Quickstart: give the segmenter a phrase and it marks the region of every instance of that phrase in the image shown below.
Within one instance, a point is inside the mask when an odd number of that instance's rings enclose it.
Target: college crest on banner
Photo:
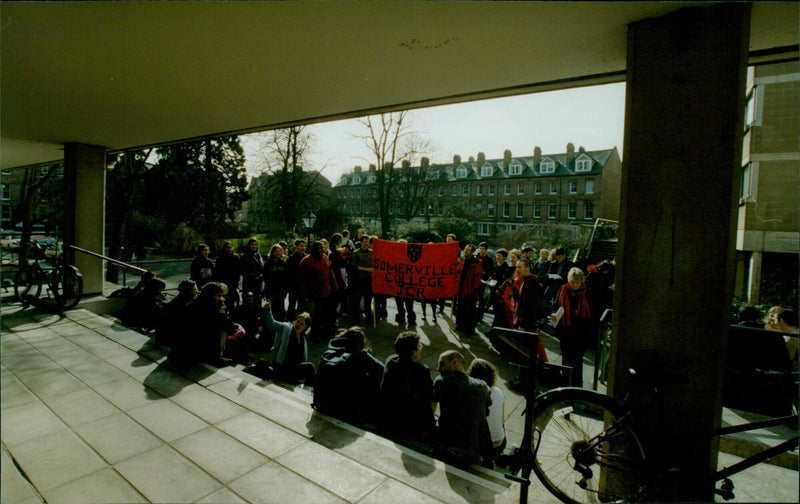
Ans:
[[[401,297],[424,300],[454,297],[457,291],[457,276],[459,249],[458,242],[431,244],[412,244],[382,240],[375,240],[372,245],[373,261],[372,289],[374,294],[383,294],[395,297]]]

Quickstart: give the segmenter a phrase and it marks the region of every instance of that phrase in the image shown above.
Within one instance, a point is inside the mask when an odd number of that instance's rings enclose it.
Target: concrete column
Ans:
[[[759,302],[763,253],[762,251],[753,251],[750,260],[749,277],[747,286],[748,302],[752,304],[756,304]]]
[[[738,3],[683,9],[666,16],[635,23],[629,26],[625,138],[621,187],[620,234],[614,328],[609,393],[619,399],[636,388],[627,371],[631,367],[669,383],[688,379],[687,383],[662,388],[663,409],[653,408],[650,425],[662,424],[658,435],[664,452],[651,453],[652,458],[661,458],[668,467],[682,468],[675,486],[658,500],[713,501],[713,484],[705,479],[716,466],[718,441],[684,436],[716,427],[720,422],[722,373],[734,272],[736,212],[735,206],[742,149],[741,145],[747,53],[749,41],[749,5]]]
[[[64,242],[98,253],[104,254],[105,198],[105,148],[92,145],[70,143],[65,145],[64,162],[65,205],[64,216]],[[95,294],[103,292],[103,261],[81,253],[67,254],[67,259],[81,271],[84,284],[84,294]]]

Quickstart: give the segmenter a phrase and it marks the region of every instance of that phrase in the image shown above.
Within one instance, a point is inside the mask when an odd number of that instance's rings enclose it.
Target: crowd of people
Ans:
[[[419,362],[422,349],[417,333],[405,330],[417,322],[416,303],[422,306],[422,320],[444,313],[444,300],[395,299],[400,334],[395,343],[396,353],[382,363],[371,355],[364,329],[387,317],[388,296],[372,293],[372,245],[376,238],[361,228],[351,240],[348,230],[333,235],[330,240],[295,240],[291,256],[284,241],[271,245],[265,258],[260,254],[258,241],[253,237],[237,254],[231,242],[225,242],[214,261],[208,244],[198,244],[188,278],[180,283],[177,297],[165,303],[164,282],[151,273],[144,275],[127,302],[123,323],[154,333],[157,341],[171,347],[170,359],[178,364],[206,362],[220,367],[236,361],[256,376],[303,384],[314,390],[314,406],[319,410],[355,423],[370,426],[404,442],[431,446],[441,458],[463,463],[482,461],[488,465],[505,448],[503,394],[495,384],[497,372],[491,363],[477,358],[469,365],[458,351],[443,352],[439,360],[439,374],[434,380],[429,369]],[[488,243],[478,245],[466,244],[459,252],[457,294],[451,301],[456,330],[469,337],[487,312],[494,314],[492,326],[534,331],[551,317],[560,341],[566,365],[574,366],[574,384],[581,386],[581,363],[594,316],[609,305],[613,278],[612,262],[590,267],[587,275],[567,260],[563,249],[542,249],[535,259],[533,247],[497,251],[490,257]],[[319,363],[309,362],[308,338],[330,342]],[[542,345],[538,353],[543,360],[548,359]],[[445,240],[457,241],[451,233]]]

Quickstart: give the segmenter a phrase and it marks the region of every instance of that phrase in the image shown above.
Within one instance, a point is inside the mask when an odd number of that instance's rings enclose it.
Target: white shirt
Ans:
[[[492,401],[487,419],[491,437],[493,444],[501,442],[505,437],[502,414],[503,412],[504,396],[501,390],[494,385],[491,389],[491,401]]]

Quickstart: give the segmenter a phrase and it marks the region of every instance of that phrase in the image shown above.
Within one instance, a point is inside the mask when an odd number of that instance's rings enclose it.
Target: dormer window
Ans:
[[[376,181],[376,175],[373,173],[371,173],[367,175],[367,183],[375,183]]]
[[[584,155],[579,157],[576,161],[575,172],[587,172],[591,171],[592,164],[591,159],[587,156]]]
[[[491,164],[487,163],[486,163],[481,167],[481,171],[480,173],[481,177],[491,177],[493,174],[493,168]]]
[[[353,178],[353,184],[356,185],[361,183],[361,177],[358,175],[354,175]]]
[[[347,185],[348,181],[348,179],[344,177],[343,176],[340,180],[340,185]]]
[[[521,175],[522,171],[522,165],[517,161],[515,161],[510,164],[509,165],[509,175]]]
[[[439,171],[437,170],[431,170],[426,173],[426,180],[435,180],[439,178]]]
[[[555,162],[547,157],[546,159],[542,160],[540,164],[540,173],[544,174],[555,173]]]
[[[467,169],[463,164],[456,169],[456,178],[466,178],[467,176]]]

